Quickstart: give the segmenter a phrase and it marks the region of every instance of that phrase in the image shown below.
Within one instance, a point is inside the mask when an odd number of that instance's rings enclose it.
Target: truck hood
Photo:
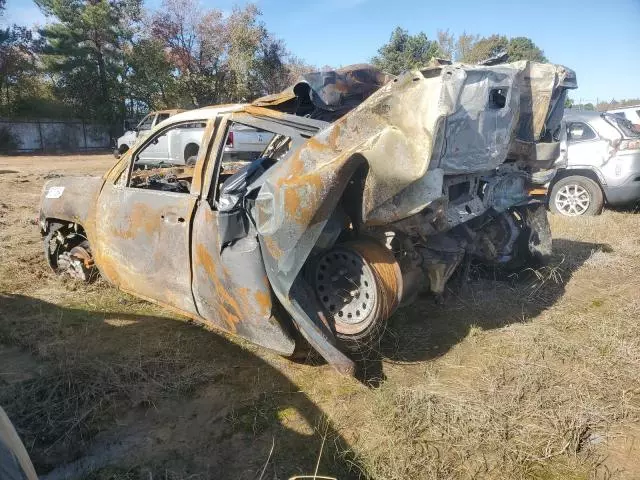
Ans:
[[[130,147],[134,144],[137,138],[137,132],[132,130],[129,130],[124,132],[122,136],[118,138],[117,142],[119,146],[123,144],[127,144]]]

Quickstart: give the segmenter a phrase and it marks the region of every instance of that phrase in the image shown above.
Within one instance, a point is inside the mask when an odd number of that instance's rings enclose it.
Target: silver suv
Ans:
[[[604,203],[614,206],[630,204],[640,199],[640,129],[626,119],[607,113],[565,110],[562,128],[566,129],[566,155],[556,165],[560,168],[550,187],[549,207],[552,212],[568,216],[597,215],[602,211]]]

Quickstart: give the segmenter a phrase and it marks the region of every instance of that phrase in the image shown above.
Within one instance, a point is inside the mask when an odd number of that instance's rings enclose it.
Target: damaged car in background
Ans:
[[[551,236],[544,205],[529,195],[529,190],[549,182],[555,172],[553,165],[561,150],[558,136],[567,89],[576,87],[575,73],[561,66],[523,61],[491,66],[437,63],[393,78],[365,64],[330,72],[310,73],[287,90],[246,104],[204,108],[174,115],[128,152],[102,178],[70,177],[49,180],[43,191],[40,219],[47,260],[55,271],[88,280],[98,267],[100,274],[119,288],[288,356],[305,340],[341,372],[354,372],[352,354],[379,340],[385,323],[399,306],[410,304],[422,290],[441,296],[454,271],[470,261],[516,270],[551,253]],[[195,165],[140,165],[140,159],[157,138],[195,122],[206,125]],[[228,134],[240,125],[270,133],[271,141],[258,159],[241,165],[222,161]]]

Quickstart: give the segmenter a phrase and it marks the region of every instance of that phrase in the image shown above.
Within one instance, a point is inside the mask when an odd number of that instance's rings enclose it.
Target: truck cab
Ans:
[[[527,195],[532,182],[556,172],[551,167],[561,148],[553,133],[559,128],[567,89],[576,88],[575,74],[562,66],[522,62],[496,66],[437,65],[389,79],[373,67],[359,65],[332,72],[312,74],[291,89],[251,104],[210,107],[181,113],[155,126],[147,137],[138,141],[102,178],[53,178],[44,185],[40,217],[47,261],[55,271],[90,280],[97,266],[101,275],[117,287],[285,355],[291,355],[297,345],[309,344],[341,372],[354,373],[355,365],[350,353],[375,349],[388,320],[399,306],[411,303],[422,290],[441,298],[452,274],[472,261],[514,271],[551,254],[551,234],[544,205]],[[168,139],[193,125],[204,124],[194,165],[148,160],[148,155],[164,135]],[[224,161],[231,134],[248,129],[269,137],[258,159],[241,164]]]

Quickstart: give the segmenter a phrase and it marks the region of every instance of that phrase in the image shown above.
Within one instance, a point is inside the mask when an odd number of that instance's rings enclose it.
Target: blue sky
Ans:
[[[435,38],[438,29],[449,29],[451,33],[503,34],[510,36],[528,36],[543,49],[550,61],[566,65],[577,72],[579,88],[570,95],[577,101],[594,102],[598,99],[640,98],[640,0],[538,0],[527,2],[500,0],[456,0],[452,1],[406,0],[315,0],[257,0],[268,29],[284,40],[292,53],[312,64],[338,66],[368,61],[388,38],[394,26],[400,26],[414,33],[423,31],[431,38]],[[44,22],[44,18],[31,0],[8,0],[6,22],[30,25]],[[202,7],[230,10],[236,2],[232,0],[201,0]],[[154,9],[159,7],[161,0],[146,0],[147,7]]]

